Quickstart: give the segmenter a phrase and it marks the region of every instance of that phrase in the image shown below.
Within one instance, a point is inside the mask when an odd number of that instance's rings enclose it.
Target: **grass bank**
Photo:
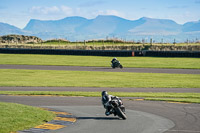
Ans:
[[[0,102],[0,132],[3,133],[9,133],[31,128],[51,120],[56,116],[54,114],[48,111],[43,110],[39,108],[24,105],[12,103],[6,103]]]
[[[29,70],[7,69],[0,69],[1,76],[0,77],[0,86],[55,86],[78,87],[120,87],[125,88],[123,87],[129,88],[127,87],[135,88],[133,87],[144,88],[150,87],[153,88],[200,88],[200,84],[199,79],[200,79],[200,75],[184,74],[172,74],[150,73],[142,73],[114,72],[116,73],[110,72],[101,72],[79,71],[74,71],[40,70]]]
[[[138,43],[130,42],[125,42],[121,41],[115,42],[112,40],[107,40],[109,41],[104,40],[94,41],[76,42],[72,42],[61,40],[48,40],[48,41],[36,44],[35,43],[23,44],[15,43],[11,44],[5,43],[0,43],[0,47],[3,48],[16,48],[35,49],[64,49],[89,50],[145,50],[164,51],[173,51],[171,50],[178,51],[199,51],[200,49],[200,43],[178,43],[174,44],[164,43],[163,44],[159,43],[151,43],[153,44],[146,43],[136,42]]]
[[[154,101],[160,101],[175,102],[190,103],[198,103],[199,104],[200,103],[200,99],[198,98],[145,98],[145,100]]]
[[[110,67],[110,62],[112,59],[112,57],[91,56],[78,56],[58,55],[39,55],[19,54],[0,54],[0,64],[7,64],[28,65],[52,65],[73,66],[95,66]],[[181,69],[179,68],[188,69],[200,69],[200,59],[198,58],[171,58],[151,57],[118,57],[118,58],[123,65],[124,67],[128,67],[149,68],[174,68]]]
[[[200,99],[200,93],[182,93],[160,92],[152,93],[154,92],[108,92],[109,94],[121,97],[140,97],[163,98],[196,98]],[[99,97],[101,96],[101,92],[95,92],[77,91],[0,91],[0,94],[17,95],[43,95],[60,96],[76,96],[93,97]]]
[[[200,103],[200,93],[155,93],[147,92],[149,93],[141,92],[109,92],[109,94],[114,95],[120,97],[135,97],[144,98],[144,100],[151,100],[168,101],[180,102],[195,103]],[[17,95],[23,95],[36,96],[40,95],[57,96],[76,96],[93,97],[99,97],[101,96],[101,92],[90,92],[72,91],[64,91],[66,92],[60,91],[0,91],[0,94]]]

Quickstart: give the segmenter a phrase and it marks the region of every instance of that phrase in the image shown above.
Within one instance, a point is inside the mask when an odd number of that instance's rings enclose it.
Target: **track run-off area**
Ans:
[[[48,131],[46,132],[65,133],[75,133],[79,132],[84,133],[102,133],[100,132],[119,133],[123,132],[128,133],[160,133],[164,132],[169,133],[200,133],[200,104],[186,103],[167,102],[161,101],[145,101],[141,99],[128,97],[123,97],[122,99],[126,108],[126,111],[128,119],[126,120],[120,120],[112,115],[108,117],[104,115],[105,110],[101,104],[101,97],[71,97],[43,96],[18,96],[0,95],[0,101],[4,102],[8,102],[17,103],[34,106],[44,107],[65,112],[69,112],[75,116],[77,120],[74,124],[64,128],[58,130],[52,131]],[[55,70],[78,71],[94,71],[117,72],[151,73],[161,73],[184,74],[200,74],[200,69],[168,69],[146,68],[131,68],[115,69],[103,67],[90,67],[68,66],[43,66],[35,65],[37,66],[25,65],[0,65],[0,69],[20,69],[43,70]],[[76,87],[0,87],[0,91],[84,91],[88,92],[93,91],[100,92],[104,90],[116,92],[166,92],[183,93],[187,92],[196,93],[200,93],[200,88],[120,88]]]

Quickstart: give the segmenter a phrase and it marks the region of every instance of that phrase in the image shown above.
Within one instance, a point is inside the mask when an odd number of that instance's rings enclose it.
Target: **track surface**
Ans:
[[[170,128],[174,126],[173,122],[165,118],[147,113],[141,112],[142,111],[126,110],[126,111],[128,118],[127,120],[120,120],[116,117],[112,116],[107,117],[104,115],[104,111],[102,107],[103,106],[60,106],[62,107],[55,106],[57,107],[52,107],[54,108],[62,110],[72,111],[77,117],[78,115],[77,120],[78,120],[75,126],[74,127],[70,127],[66,130],[67,129],[63,129],[58,132],[63,133],[61,132],[70,133],[75,133],[79,132],[84,133],[102,133],[102,131],[106,132],[107,133],[124,133],[122,132],[129,133],[140,133],[144,132],[153,133],[157,132],[157,133],[165,131]],[[59,131],[55,131],[56,133]]]
[[[129,72],[146,73],[168,73],[185,74],[200,74],[200,69],[168,69],[150,68],[132,68],[114,69],[106,67],[91,67],[73,66],[49,66],[31,65],[0,65],[0,69],[24,69],[41,70],[62,70],[79,71],[97,71],[114,72]]]
[[[133,130],[133,131],[137,130],[137,133],[152,133],[148,125],[146,129],[144,125],[148,124],[155,125],[154,120],[157,118],[161,118],[158,120],[163,120],[169,124],[165,125],[165,123],[162,128],[157,128],[153,130],[161,132],[170,127],[176,125],[172,128],[165,132],[168,133],[200,133],[200,104],[182,104],[162,102],[144,101],[133,101],[128,98],[124,98],[122,99],[127,110],[128,121],[134,123],[124,124],[122,128],[126,127],[126,130],[123,131],[129,133],[131,128],[135,126],[133,124],[140,125],[139,127]],[[114,120],[113,116],[107,117],[104,116],[104,110],[101,104],[100,97],[57,97],[25,96],[12,96],[0,95],[0,101],[7,102],[11,102],[29,105],[34,106],[48,107],[62,111],[66,111],[73,114],[83,119],[77,119],[77,122],[72,126],[56,131],[56,133],[61,133],[71,131],[77,130],[75,129],[80,129],[88,131],[89,129],[93,131],[97,129],[95,128],[102,129],[101,125],[105,126],[104,122],[108,122],[109,119],[109,124],[111,124],[111,128],[117,124],[119,126],[123,121]],[[86,125],[88,121],[100,124],[92,127]],[[111,130],[107,125],[104,129],[105,133],[106,132]],[[144,114],[146,113],[151,116],[147,118]],[[148,123],[150,119],[151,119],[151,123]],[[76,107],[79,107],[78,111]],[[89,110],[85,110],[89,107]],[[95,127],[99,125],[101,127]],[[122,133],[120,132],[114,132],[117,133]],[[147,120],[147,123],[144,122]],[[146,118],[148,119],[141,119]]]
[[[131,132],[144,133],[158,133],[162,132],[171,133],[200,133],[200,104],[188,104],[160,102],[142,101],[134,101],[129,98],[123,98],[124,103],[127,110],[127,114],[128,118],[126,121],[119,120],[112,116],[108,117],[104,116],[104,111],[99,97],[51,97],[29,96],[12,96],[0,95],[0,101],[5,102],[11,102],[18,103],[35,106],[47,107],[60,110],[69,112],[77,116],[78,121],[73,125],[69,127],[55,131],[56,133],[71,132],[69,133],[78,132],[86,132],[90,133],[95,132],[110,132],[121,133],[122,131],[127,133]],[[88,67],[54,66],[39,66],[17,65],[0,65],[0,69],[24,69],[47,70],[62,70],[85,71],[97,71],[120,72],[136,72],[159,73],[167,73],[190,74],[200,74],[200,70],[176,69],[165,69],[133,68],[115,69],[99,67]],[[200,93],[200,88],[186,88],[188,89],[180,88],[114,88],[107,88],[105,89],[109,91],[141,92],[193,92]],[[0,90],[33,90],[68,91],[101,91],[105,88],[95,88],[81,87],[83,88],[75,87],[76,88],[70,87],[0,87]]]

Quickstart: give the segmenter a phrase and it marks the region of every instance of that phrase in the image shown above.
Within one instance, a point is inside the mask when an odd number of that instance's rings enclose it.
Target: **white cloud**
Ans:
[[[43,16],[44,18],[44,14],[47,18],[48,16],[50,17],[55,16],[53,17],[59,16],[60,18],[60,16],[64,17],[71,16],[81,16],[83,15],[84,17],[84,11],[79,8],[73,8],[63,5],[61,6],[46,7],[34,6],[28,11],[33,15]]]
[[[56,13],[60,12],[60,9],[56,6],[51,7],[47,7],[33,6],[30,10],[31,13],[36,13],[43,14]]]
[[[61,6],[60,8],[62,13],[63,13],[69,16],[74,14],[74,13],[73,9],[67,6]]]
[[[90,1],[84,2],[79,5],[81,7],[92,7],[101,5],[107,2],[104,0],[93,0],[95,1]]]
[[[99,15],[112,15],[124,18],[126,16],[124,14],[115,10],[96,10],[94,11],[90,12],[92,13],[85,13],[91,15],[86,17],[90,18],[93,18]]]
[[[106,11],[102,11],[96,12],[100,15],[112,15],[119,16],[123,16],[123,14],[115,10],[104,10]]]
[[[99,15],[113,15],[121,17],[123,17],[124,19],[125,15],[123,13],[119,12],[116,10],[91,10],[89,11],[85,8],[73,8],[63,5],[61,6],[43,7],[37,6],[33,6],[29,11],[35,19],[52,19],[52,17],[55,21],[55,19],[59,19],[70,16],[79,16],[89,18],[91,19],[94,18]]]

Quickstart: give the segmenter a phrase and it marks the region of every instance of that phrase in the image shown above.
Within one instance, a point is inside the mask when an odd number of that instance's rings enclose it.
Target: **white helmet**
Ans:
[[[107,91],[102,91],[102,96],[107,96],[108,95]]]

